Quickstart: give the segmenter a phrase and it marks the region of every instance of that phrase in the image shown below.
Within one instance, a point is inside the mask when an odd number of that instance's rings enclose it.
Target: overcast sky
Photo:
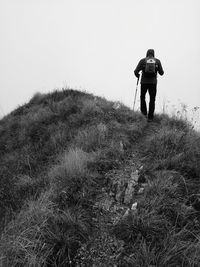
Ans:
[[[85,90],[111,100],[119,100],[132,108],[136,85],[136,79],[132,73],[141,58],[145,57],[147,49],[151,48],[155,49],[155,56],[161,60],[165,75],[158,78],[158,89],[156,110],[162,109],[163,102],[170,101],[170,106],[178,102],[185,103],[191,107],[200,106],[200,0],[194,0],[65,0],[0,0],[0,114],[6,114],[18,106],[30,100],[35,92],[50,92],[56,88],[69,87],[80,90]],[[139,94],[136,104],[139,108]]]

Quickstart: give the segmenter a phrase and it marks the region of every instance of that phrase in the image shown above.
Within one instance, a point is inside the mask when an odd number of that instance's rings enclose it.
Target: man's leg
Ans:
[[[145,98],[148,86],[145,84],[141,84],[141,88],[140,103],[140,109],[142,114],[146,116],[147,116],[147,111],[146,102]]]
[[[150,84],[149,87],[149,91],[148,89],[150,97],[149,108],[148,119],[152,120],[154,116],[155,105],[156,93],[157,89],[157,85],[155,84]]]

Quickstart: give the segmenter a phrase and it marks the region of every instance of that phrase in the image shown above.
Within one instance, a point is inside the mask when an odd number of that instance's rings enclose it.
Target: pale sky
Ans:
[[[120,101],[132,108],[136,85],[136,79],[133,72],[140,59],[145,57],[147,49],[151,48],[155,49],[155,56],[161,60],[166,75],[158,78],[156,112],[163,107],[163,101],[170,101],[170,105],[174,105],[179,101],[192,107],[200,105],[200,0],[194,0],[52,0],[0,0],[0,115],[8,113],[18,106],[28,102],[35,92],[46,93],[67,86],[74,89],[83,90],[105,97],[110,100]],[[139,93],[138,95],[136,108],[139,108]]]

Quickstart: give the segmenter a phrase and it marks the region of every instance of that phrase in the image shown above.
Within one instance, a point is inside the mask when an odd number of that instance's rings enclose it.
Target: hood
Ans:
[[[155,54],[154,49],[148,49],[146,55],[146,57],[153,56],[154,58]]]

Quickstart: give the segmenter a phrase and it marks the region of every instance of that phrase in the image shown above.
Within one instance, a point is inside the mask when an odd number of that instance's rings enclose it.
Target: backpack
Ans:
[[[148,56],[145,60],[145,68],[144,72],[146,77],[155,77],[156,75],[156,59],[153,57],[149,58]]]

